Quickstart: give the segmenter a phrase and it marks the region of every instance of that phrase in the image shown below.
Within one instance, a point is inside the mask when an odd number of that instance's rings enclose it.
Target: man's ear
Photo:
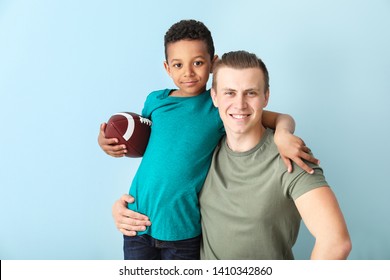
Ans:
[[[211,88],[210,93],[213,103],[216,108],[218,108],[218,104],[216,94],[217,94],[214,88]]]
[[[265,93],[265,102],[263,107],[264,109],[267,105],[269,100],[270,90],[268,89]]]
[[[164,67],[169,76],[171,76],[170,67],[167,61],[164,61]]]
[[[210,73],[213,73],[214,63],[219,59],[218,56],[219,55],[214,55],[214,57],[211,62],[211,66]]]

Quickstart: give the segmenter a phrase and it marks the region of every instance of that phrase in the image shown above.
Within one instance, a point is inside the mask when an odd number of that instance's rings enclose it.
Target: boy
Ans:
[[[173,25],[165,34],[165,57],[164,67],[179,89],[175,90],[168,89],[152,92],[147,98],[141,115],[152,120],[152,131],[147,148],[130,188],[130,193],[135,199],[135,203],[129,205],[129,209],[146,215],[154,224],[134,236],[124,235],[124,249],[125,259],[199,259],[200,239],[201,231],[198,195],[208,171],[213,151],[220,139],[224,134],[223,125],[213,104],[206,86],[213,64],[216,60],[211,33],[203,23],[192,20],[184,20]],[[264,111],[264,125],[273,128],[277,122],[276,132],[282,140],[292,139],[287,146],[298,145],[293,158],[298,161],[302,161],[299,157],[316,162],[317,160],[306,153],[308,149],[301,140],[290,134],[294,127],[294,122],[288,116]],[[121,145],[114,145],[115,139],[104,139],[104,123],[99,134],[99,144],[106,153],[115,156],[122,156],[125,152]],[[140,221],[139,226],[150,225],[144,221]]]

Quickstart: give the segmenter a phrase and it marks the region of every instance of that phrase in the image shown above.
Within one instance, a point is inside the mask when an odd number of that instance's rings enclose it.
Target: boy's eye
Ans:
[[[182,64],[180,63],[176,63],[178,64],[174,64],[173,67],[177,68],[181,68],[182,66]]]
[[[203,62],[201,61],[195,61],[194,64],[195,66],[199,66],[203,65]]]

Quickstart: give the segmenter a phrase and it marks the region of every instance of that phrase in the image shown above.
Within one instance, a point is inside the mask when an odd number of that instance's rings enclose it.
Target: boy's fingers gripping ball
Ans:
[[[108,120],[107,125],[105,130],[105,134],[106,138],[117,138],[119,142],[118,144],[124,144],[127,150],[126,157],[142,157],[144,153],[148,143],[151,130],[151,121],[135,113],[129,112],[123,112],[115,114]]]

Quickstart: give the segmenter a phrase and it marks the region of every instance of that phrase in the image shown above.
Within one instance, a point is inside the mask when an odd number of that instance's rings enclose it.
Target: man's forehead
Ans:
[[[229,67],[223,67],[218,70],[217,74],[217,78],[218,84],[220,88],[228,88],[233,89],[238,86],[242,87],[243,86],[249,89],[253,88],[259,88],[264,82],[262,70],[258,68],[253,68],[237,69]]]

